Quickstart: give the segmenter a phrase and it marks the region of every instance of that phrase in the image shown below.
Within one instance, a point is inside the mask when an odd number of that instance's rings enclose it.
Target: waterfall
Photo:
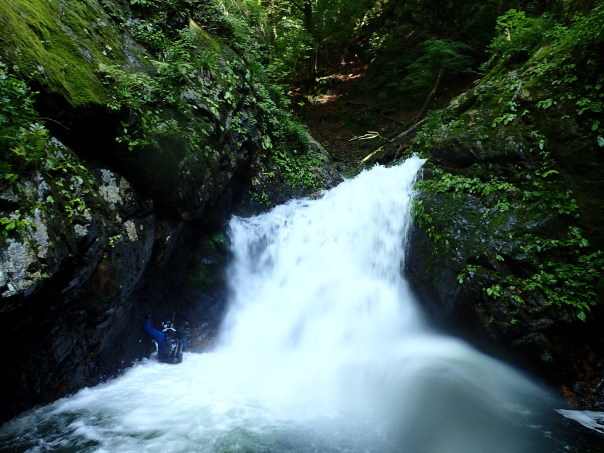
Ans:
[[[404,258],[406,231],[409,227],[411,195],[414,179],[422,161],[416,158],[395,169],[378,167],[331,191],[319,200],[297,200],[276,208],[267,214],[251,218],[234,218],[231,223],[234,258],[231,275],[233,297],[222,335],[222,349],[236,356],[250,381],[265,389],[267,399],[288,398],[291,405],[299,402],[317,407],[340,394],[347,399],[354,398],[353,387],[367,368],[382,360],[401,338],[408,338],[421,331],[421,321],[414,300],[400,274]]]
[[[509,366],[476,351],[460,340],[437,334],[426,325],[403,273],[414,181],[424,161],[414,156],[396,168],[376,167],[336,187],[317,200],[297,199],[256,217],[231,219],[230,230],[233,258],[229,273],[231,292],[228,310],[216,349],[204,354],[186,353],[182,364],[174,366],[143,360],[119,378],[22,415],[0,428],[0,451],[48,451],[133,452],[278,452],[525,453],[552,452],[542,447],[539,413],[549,409],[550,399],[546,392]]]

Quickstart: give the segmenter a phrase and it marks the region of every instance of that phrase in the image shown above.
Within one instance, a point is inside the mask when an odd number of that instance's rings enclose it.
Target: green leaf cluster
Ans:
[[[37,113],[34,108],[33,94],[23,81],[10,74],[5,64],[0,62],[0,177],[0,184],[15,182],[21,174],[38,166],[44,157],[46,145],[48,138],[48,132],[40,121]]]
[[[19,210],[15,210],[9,217],[0,217],[0,241],[4,242],[8,238],[10,234],[24,230],[27,226],[33,226],[33,222],[27,217]]]
[[[183,139],[191,150],[199,150],[202,143],[202,135],[206,133],[194,119],[195,104],[187,101],[183,95],[189,75],[195,71],[193,52],[196,46],[196,31],[190,28],[181,29],[175,39],[168,39],[150,25],[146,30],[151,37],[163,36],[155,42],[157,59],[150,60],[150,65],[156,70],[152,71],[132,71],[116,65],[104,65],[100,67],[103,80],[112,95],[107,107],[117,111],[127,110],[136,120],[130,119],[122,123],[122,132],[118,137],[118,142],[126,144],[129,150],[152,148],[158,149],[160,141],[164,139]],[[140,33],[141,25],[140,21],[134,25]]]
[[[522,10],[511,9],[505,14],[499,17],[497,24],[497,34],[490,45],[489,50],[492,56],[490,62],[496,61],[499,65],[512,60],[517,63],[519,58],[526,60],[532,53],[537,45],[538,46],[544,41],[547,30],[554,26],[555,22],[549,15],[545,15],[538,17],[533,17],[527,16],[526,12]],[[484,68],[488,67],[488,61]]]
[[[444,172],[437,169],[431,178],[417,183],[417,188],[421,193],[450,194],[464,204],[470,199],[481,206],[476,235],[506,242],[494,251],[486,249],[482,251],[503,264],[517,260],[524,262],[525,271],[509,273],[501,268],[474,264],[466,265],[458,277],[459,283],[467,283],[477,279],[490,283],[484,286],[485,293],[493,299],[523,304],[542,298],[546,305],[572,308],[578,318],[584,320],[596,300],[596,286],[604,270],[604,252],[593,250],[581,231],[572,221],[578,217],[578,208],[571,192],[558,190],[560,182],[556,172],[549,170],[539,171],[531,183],[523,186],[496,178],[487,181]],[[418,223],[436,245],[435,253],[447,252],[452,245],[459,246],[458,240],[428,212],[421,198],[415,202],[413,213]],[[513,225],[519,222],[529,225],[539,219],[557,218],[563,219],[569,226],[558,235],[551,236],[547,231],[529,231]]]

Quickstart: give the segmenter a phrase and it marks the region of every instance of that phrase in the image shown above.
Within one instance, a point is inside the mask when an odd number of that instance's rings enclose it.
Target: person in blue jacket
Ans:
[[[176,330],[172,322],[163,322],[161,331],[152,326],[151,315],[146,315],[144,323],[144,328],[149,335],[155,340],[157,347],[157,360],[164,363],[170,363],[174,364],[181,363],[183,358],[183,351],[188,348],[188,343],[181,333]]]

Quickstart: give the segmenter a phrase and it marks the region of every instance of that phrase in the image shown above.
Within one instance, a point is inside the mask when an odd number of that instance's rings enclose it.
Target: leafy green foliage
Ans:
[[[117,139],[131,151],[140,150],[156,153],[181,153],[185,149],[214,158],[215,134],[227,132],[239,140],[246,140],[252,126],[261,132],[261,145],[268,166],[277,170],[289,183],[306,188],[315,187],[317,183],[312,168],[318,163],[318,157],[311,153],[305,128],[287,112],[288,100],[284,95],[283,87],[273,73],[276,65],[266,61],[266,52],[250,34],[250,24],[260,24],[254,3],[230,2],[234,13],[221,18],[194,16],[201,22],[182,18],[176,7],[186,0],[175,0],[164,3],[152,1],[139,1],[134,5],[147,11],[129,23],[128,27],[136,38],[150,53],[150,68],[135,71],[117,65],[100,67],[106,87],[112,94],[108,106],[115,111],[128,112],[128,119],[122,123],[122,132]],[[246,116],[241,106],[258,109],[254,117]],[[215,14],[208,1],[191,1]],[[221,36],[212,33],[208,22],[221,26]],[[174,23],[167,27],[164,14],[175,14]],[[190,10],[191,5],[182,5]]]
[[[8,238],[11,233],[21,231],[27,227],[33,225],[33,222],[28,218],[24,216],[20,210],[16,210],[8,217],[0,217],[0,241],[4,241]]]
[[[591,309],[596,303],[597,298],[596,287],[598,281],[604,270],[604,254],[600,251],[584,254],[574,248],[576,241],[571,239],[565,242],[556,241],[555,246],[541,240],[537,241],[557,252],[569,251],[573,261],[562,261],[550,259],[539,263],[536,271],[525,277],[510,275],[502,277],[495,272],[482,266],[468,265],[459,276],[460,283],[477,276],[501,282],[484,287],[484,291],[491,298],[504,302],[512,301],[524,305],[529,301],[534,300],[537,294],[542,296],[545,306],[570,307],[578,319],[585,321]],[[529,241],[532,237],[525,237]]]
[[[16,181],[21,173],[36,167],[43,159],[48,138],[48,132],[41,123],[33,106],[34,101],[33,94],[24,82],[9,74],[5,65],[0,62],[0,179],[5,183],[10,183]]]
[[[577,317],[583,320],[595,302],[595,286],[604,269],[604,253],[590,249],[589,243],[580,230],[571,220],[578,217],[578,208],[571,192],[558,190],[559,182],[554,171],[546,170],[537,172],[534,180],[524,187],[496,178],[487,181],[443,172],[437,169],[432,178],[417,183],[417,188],[422,192],[459,195],[465,200],[468,196],[480,201],[481,211],[479,224],[484,230],[479,237],[504,237],[508,245],[505,252],[499,251],[493,254],[493,258],[504,263],[517,257],[530,257],[531,271],[524,275],[475,264],[467,265],[457,278],[462,284],[477,278],[492,282],[484,287],[485,293],[490,297],[504,302],[508,300],[523,304],[537,297],[543,297],[545,305],[571,306]],[[418,223],[436,245],[435,254],[449,250],[456,241],[426,210],[421,199],[415,202],[414,213]],[[526,222],[531,223],[530,217],[549,218],[559,216],[565,218],[568,226],[561,236],[551,236],[543,233],[527,232],[521,228],[501,229],[501,223],[504,218],[507,224],[518,223],[517,216],[527,216]],[[484,250],[488,255],[494,252]]]
[[[423,200],[415,199],[412,206],[412,215],[417,223],[428,236],[434,244],[434,248],[433,255],[437,255],[441,253],[446,253],[450,248],[450,243],[451,235],[436,225],[434,217],[426,208]]]
[[[496,61],[500,64],[516,57],[520,57],[526,59],[531,54],[533,50],[543,42],[545,36],[545,32],[553,26],[554,22],[549,16],[545,15],[541,17],[531,17],[527,16],[525,11],[520,11],[512,9],[498,19],[497,28],[498,33],[491,43],[489,50],[493,57],[490,61]]]
[[[493,36],[496,17],[499,13],[499,3],[494,1],[480,2],[457,2],[446,0],[427,2],[423,0],[416,0],[407,2],[388,2],[382,13],[375,16],[362,33],[370,33],[365,51],[371,62],[368,72],[380,101],[384,106],[392,108],[415,109],[420,107],[436,84],[437,94],[445,93],[455,88],[476,69],[478,64],[484,56],[484,49]]]
[[[432,89],[440,87],[436,85],[442,83],[446,85],[452,80],[467,73],[471,72],[473,60],[470,54],[471,49],[466,43],[445,39],[431,39],[421,43],[415,50],[417,57],[405,64],[402,74],[402,80],[390,79],[393,74],[389,73],[383,76],[392,80],[386,84],[386,89],[378,93],[378,99],[384,104],[410,109],[420,107]]]
[[[136,34],[140,40],[150,45],[159,58],[149,61],[155,69],[153,74],[146,72],[131,72],[119,66],[100,66],[104,82],[112,93],[111,101],[107,105],[112,109],[117,111],[127,109],[136,117],[137,121],[124,121],[122,125],[122,134],[118,137],[118,141],[127,145],[130,150],[150,148],[158,148],[161,141],[167,139],[182,141],[192,150],[202,150],[203,138],[208,132],[195,117],[196,104],[187,100],[184,94],[188,78],[196,69],[195,49],[199,46],[204,47],[206,40],[200,35],[195,27],[187,27],[178,31],[173,39],[169,38],[152,22],[145,23],[139,20],[133,24]],[[219,115],[215,100],[208,96],[207,102],[215,115]]]
[[[129,2],[132,6],[136,16],[135,22],[141,19],[145,22],[153,22],[156,29],[160,29],[165,36],[170,39],[174,38],[173,33],[185,27],[190,20],[202,24],[209,33],[218,33],[228,36],[230,31],[227,18],[225,17],[223,9],[219,5],[220,2],[215,0],[130,0]]]
[[[264,133],[262,144],[266,157],[266,163],[267,167],[276,169],[290,185],[309,191],[315,190],[321,185],[315,170],[325,162],[325,157],[311,150],[306,127],[292,117],[282,106],[287,106],[288,102],[277,85],[265,81],[265,84],[257,87],[260,100],[259,105],[264,116],[267,120],[263,125],[262,129]],[[267,197],[261,184],[258,188],[258,196],[266,201]],[[271,170],[266,170],[266,176],[273,176]]]
[[[28,227],[33,227],[33,212],[37,210],[45,210],[54,205],[64,213],[69,222],[74,222],[84,215],[87,208],[86,199],[91,193],[90,188],[94,183],[86,168],[78,162],[53,157],[50,149],[56,147],[58,143],[49,140],[49,133],[41,122],[38,114],[34,108],[34,95],[24,82],[9,73],[5,65],[0,62],[0,187],[13,184],[17,186],[22,177],[33,171],[41,172],[48,180],[54,196],[48,196],[44,204],[38,202],[22,203],[18,209],[3,211],[0,220],[0,241],[4,241],[13,235],[17,235]],[[19,186],[13,190],[19,191]]]
[[[251,27],[256,38],[266,49],[273,67],[270,71],[284,77],[296,77],[300,80],[310,77],[314,77],[319,65],[319,60],[336,62],[345,56],[333,54],[333,48],[338,47],[344,48],[344,43],[354,42],[359,33],[372,19],[381,14],[387,1],[361,0],[303,0],[299,1],[281,0],[221,0],[220,2],[230,14],[241,18]]]
[[[601,114],[604,109],[604,76],[598,63],[600,51],[604,42],[604,5],[598,4],[587,14],[576,14],[566,23],[556,22],[548,15],[537,18],[527,17],[524,12],[512,10],[502,17],[499,23],[501,34],[493,40],[491,47],[492,57],[490,61],[485,67],[490,69],[487,79],[502,80],[501,72],[506,70],[507,66],[515,61],[514,56],[522,52],[523,60],[531,59],[526,64],[526,74],[528,81],[522,89],[546,87],[549,92],[547,97],[538,101],[534,107],[545,110],[574,101],[576,114],[580,117],[586,136],[591,136],[594,144],[604,145],[604,139],[601,133]],[[516,94],[521,88],[517,80],[510,79],[510,89],[508,95],[508,118],[529,114],[530,110],[514,111]]]
[[[97,184],[84,164],[78,160],[71,157],[66,158],[60,154],[51,155],[45,160],[43,170],[45,174],[51,182],[52,190],[55,196],[50,196],[45,200],[47,205],[53,205],[64,213],[69,223],[87,222],[86,217],[89,213],[89,204],[96,196],[93,189]],[[59,145],[51,141],[50,146],[54,147]],[[35,206],[34,208],[41,209],[45,209],[45,207]]]

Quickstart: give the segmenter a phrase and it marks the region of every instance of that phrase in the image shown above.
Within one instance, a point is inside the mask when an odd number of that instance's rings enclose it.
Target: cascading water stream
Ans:
[[[534,427],[539,413],[547,409],[551,401],[547,393],[504,364],[479,353],[459,340],[435,334],[425,325],[402,273],[413,183],[423,160],[414,157],[394,168],[377,167],[341,184],[318,200],[296,200],[257,217],[232,219],[231,238],[234,259],[230,271],[232,297],[217,348],[208,354],[187,353],[182,364],[175,367],[144,360],[116,379],[24,414],[0,428],[0,451],[181,452],[286,452],[533,453],[554,451],[542,446],[542,431]]]
[[[300,200],[279,207],[267,214],[247,219],[236,218],[231,222],[232,238],[236,256],[232,271],[233,291],[232,308],[226,320],[222,338],[222,350],[235,355],[249,379],[246,385],[253,383],[266,392],[266,400],[289,405],[300,403],[317,408],[351,402],[357,396],[354,387],[367,367],[380,362],[397,341],[417,334],[421,328],[418,313],[405,282],[400,276],[409,216],[410,190],[421,160],[416,159],[396,169],[377,168],[362,175],[356,183],[345,184],[316,201]]]

